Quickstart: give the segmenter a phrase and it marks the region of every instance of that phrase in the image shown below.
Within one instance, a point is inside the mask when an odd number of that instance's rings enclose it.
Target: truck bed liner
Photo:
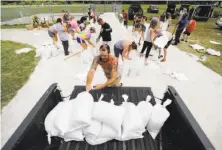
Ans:
[[[160,136],[157,136],[156,140],[153,140],[149,133],[147,131],[143,134],[144,138],[140,139],[130,140],[122,142],[116,140],[112,140],[103,144],[94,146],[89,145],[86,141],[80,142],[73,141],[69,142],[64,142],[60,145],[60,149],[58,150],[148,150],[146,149],[153,150],[158,150],[160,146]],[[151,88],[145,87],[125,87],[123,88],[107,88],[101,91],[93,91],[89,92],[91,93],[93,97],[95,102],[97,102],[103,92],[104,96],[102,100],[105,101],[110,102],[111,99],[113,99],[115,105],[119,105],[122,104],[123,100],[122,95],[126,93],[129,97],[127,101],[135,103],[137,105],[140,101],[145,100],[149,94],[152,98],[150,103],[155,104],[153,93],[152,94]],[[70,99],[76,98],[77,95],[81,92],[85,91],[85,87],[81,86],[75,86],[75,88],[73,91]]]

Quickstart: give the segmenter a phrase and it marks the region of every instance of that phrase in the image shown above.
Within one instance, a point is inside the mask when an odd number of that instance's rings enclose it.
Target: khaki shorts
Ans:
[[[120,86],[121,76],[117,77],[117,79],[111,84],[107,86],[109,87],[119,87]]]

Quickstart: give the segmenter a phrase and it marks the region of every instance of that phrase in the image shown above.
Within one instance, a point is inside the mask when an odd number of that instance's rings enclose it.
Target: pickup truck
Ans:
[[[47,134],[44,128],[44,121],[47,115],[58,103],[63,100],[59,87],[56,83],[51,85],[27,116],[14,133],[3,147],[2,150],[215,150],[215,149],[197,122],[180,97],[176,90],[172,86],[168,86],[161,101],[163,102],[170,98],[172,102],[167,108],[170,113],[170,116],[162,128],[156,139],[154,141],[147,130],[144,134],[144,138],[125,141],[123,142],[115,140],[112,140],[103,144],[94,146],[89,145],[86,141],[76,142],[78,141],[65,142],[62,138],[56,137],[52,137],[52,142],[49,146],[47,139]],[[101,90],[94,90],[90,91],[95,101],[98,101],[98,99],[103,92],[104,96],[103,101],[109,101],[113,99],[115,105],[120,105],[123,101],[122,94],[127,94],[129,97],[128,101],[135,103],[136,105],[143,100],[149,95],[152,97],[151,102],[155,106],[155,98],[150,87],[127,87],[115,88],[112,87]],[[75,98],[80,92],[85,91],[85,86],[75,86],[70,98],[71,99]]]

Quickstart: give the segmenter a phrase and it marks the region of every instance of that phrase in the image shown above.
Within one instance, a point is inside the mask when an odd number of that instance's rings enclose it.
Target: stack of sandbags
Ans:
[[[91,145],[96,145],[104,143],[110,140],[115,139],[120,141],[124,141],[132,139],[143,138],[143,134],[146,128],[154,139],[169,116],[169,112],[164,108],[172,102],[168,100],[162,105],[158,102],[154,107],[150,103],[151,97],[147,95],[146,101],[141,101],[137,106],[131,102],[127,102],[128,96],[124,95],[122,96],[124,100],[123,104],[119,106],[114,105],[113,99],[110,103],[108,102],[102,101],[103,96],[102,94],[100,98],[97,103],[93,101],[93,97],[87,92],[81,92],[77,97],[77,98],[69,101],[61,102],[48,114],[45,120],[45,128],[48,134],[48,140],[50,144],[51,142],[50,136],[57,136],[62,138],[66,141],[82,141],[85,139]]]
[[[81,141],[84,139],[83,134],[83,128],[88,127],[91,123],[91,119],[92,115],[91,115],[93,107],[93,103],[94,104],[92,95],[87,92],[82,92],[75,99],[68,101],[60,102],[47,116],[45,120],[45,128],[48,134],[48,140],[50,144],[51,142],[50,137],[53,136],[58,136],[64,138],[65,141],[70,141],[72,140]]]

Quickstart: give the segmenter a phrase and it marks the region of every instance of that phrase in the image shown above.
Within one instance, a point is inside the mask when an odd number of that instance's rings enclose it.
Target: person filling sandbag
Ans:
[[[53,42],[53,44],[58,50],[57,40],[58,42],[58,37],[57,33],[58,35],[57,27],[59,23],[61,23],[60,19],[57,19],[56,24],[53,25],[49,27],[48,31],[48,35],[52,38]]]
[[[67,26],[66,22],[65,24],[62,24],[62,20],[63,19],[59,18],[58,17],[57,22],[59,22],[57,25],[57,29],[59,37],[62,42],[62,43],[64,50],[65,55],[69,55],[69,50],[68,52],[69,45],[69,41],[68,43],[69,38],[68,29],[67,30]]]
[[[92,88],[91,84],[94,77],[95,72],[99,64],[101,66],[104,72],[107,79],[107,80],[105,83],[101,84],[97,84],[94,88],[94,90],[102,89],[106,87],[118,87],[122,86],[122,83],[120,83],[121,78],[120,74],[118,70],[118,62],[117,58],[111,55],[110,52],[110,48],[108,45],[104,44],[105,45],[101,45],[99,50],[100,54],[101,55],[96,56],[93,61],[90,69],[87,76],[86,87],[86,91],[90,91]]]
[[[130,55],[131,50],[137,50],[137,45],[134,41],[126,40],[119,40],[119,42],[118,40],[114,46],[114,49],[115,57],[119,58],[119,55],[121,55],[122,59],[123,62],[124,60],[124,58],[129,60],[132,58],[129,58],[129,53]]]
[[[94,34],[96,31],[94,27],[91,27],[89,31],[85,32],[76,33],[76,37],[77,43],[79,43],[82,47],[85,51],[86,50],[88,46],[87,47],[86,41],[91,45],[94,47],[95,47],[95,43],[92,43],[90,39],[91,39],[93,33]]]

